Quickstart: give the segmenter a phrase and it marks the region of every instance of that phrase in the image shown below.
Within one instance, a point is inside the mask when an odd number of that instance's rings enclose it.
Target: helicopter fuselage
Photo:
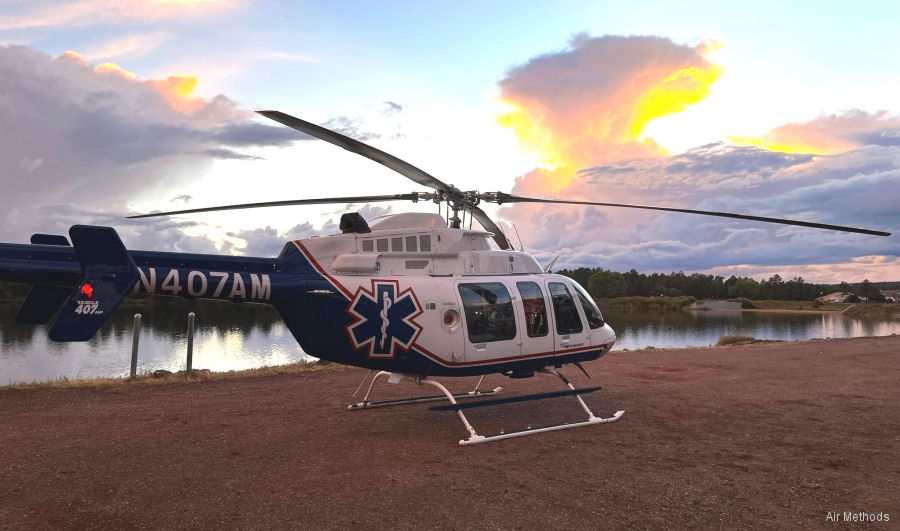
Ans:
[[[528,376],[542,367],[595,359],[609,351],[616,336],[582,288],[566,277],[545,273],[531,255],[519,252],[490,250],[488,232],[447,228],[440,216],[423,214],[401,214],[374,221],[371,232],[353,233],[290,242],[276,261],[271,300],[304,350],[316,357],[369,368],[425,375],[468,375],[498,372],[514,376]]]
[[[429,214],[401,214],[375,219],[371,230],[363,221],[362,228],[334,235],[288,242],[278,258],[263,258],[124,250],[136,270],[135,282],[124,289],[132,293],[272,304],[305,352],[317,358],[374,369],[422,375],[470,375],[500,372],[515,377],[529,376],[541,368],[599,358],[612,347],[616,336],[582,288],[566,277],[545,273],[533,257],[524,252],[491,250],[488,232],[448,228],[442,217]],[[71,304],[60,309],[74,323],[56,336],[65,340],[85,340],[91,336],[78,330],[81,318],[104,321],[118,302],[93,291],[105,272],[89,273],[76,248],[65,245],[4,245],[0,251],[0,279],[31,283],[36,286],[23,308],[45,307],[43,320],[32,315],[19,322],[46,322],[68,296]]]

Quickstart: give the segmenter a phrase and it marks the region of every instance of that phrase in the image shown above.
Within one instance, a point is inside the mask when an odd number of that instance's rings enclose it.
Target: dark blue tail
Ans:
[[[133,289],[138,277],[137,268],[114,229],[107,227],[77,225],[70,228],[70,236],[83,272],[81,283],[71,292],[49,334],[50,338],[55,341],[85,341],[91,338],[129,292]]]

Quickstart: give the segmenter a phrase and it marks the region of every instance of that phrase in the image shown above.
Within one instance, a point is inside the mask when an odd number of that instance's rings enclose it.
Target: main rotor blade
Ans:
[[[321,204],[331,204],[369,202],[377,202],[401,200],[409,200],[414,201],[431,199],[434,195],[430,193],[409,193],[390,195],[342,197],[289,200],[208,207],[164,212],[159,212],[129,216],[127,218],[142,218],[205,212],[281,206]]]
[[[503,250],[512,248],[499,226],[492,221],[484,211],[477,207],[473,207],[468,208],[471,214],[482,226],[486,230],[494,234],[493,238],[498,245]]]
[[[347,136],[278,111],[277,110],[256,111],[266,117],[314,137],[326,141],[381,164],[395,171],[421,185],[440,191],[450,191],[452,187],[422,170],[394,156]]]
[[[499,204],[506,203],[523,203],[527,202],[534,203],[571,204],[643,209],[723,217],[772,223],[800,226],[880,236],[890,236],[892,233],[859,228],[778,218],[731,213],[655,206],[567,200],[542,199],[518,196],[502,193],[497,193],[496,200]]]

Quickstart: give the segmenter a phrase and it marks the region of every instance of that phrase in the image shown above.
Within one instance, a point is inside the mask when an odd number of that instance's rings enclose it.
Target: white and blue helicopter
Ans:
[[[114,228],[78,225],[70,228],[71,243],[62,235],[34,234],[30,244],[0,244],[0,279],[33,285],[15,319],[20,324],[45,324],[57,315],[49,334],[55,341],[84,341],[90,339],[128,293],[136,293],[271,304],[276,309],[304,351],[317,358],[378,371],[371,380],[362,402],[349,406],[350,410],[441,400],[450,402],[434,409],[455,410],[469,434],[459,444],[470,444],[615,421],[625,412],[619,411],[608,417],[595,416],[580,396],[600,387],[575,388],[558,370],[569,363],[586,372],[580,362],[598,359],[611,350],[617,337],[588,293],[572,279],[550,273],[529,254],[514,250],[501,230],[478,205],[484,203],[550,203],[644,209],[705,215],[883,236],[891,233],[818,223],[729,213],[642,205],[532,198],[497,192],[462,191],[404,161],[354,139],[277,111],[260,111],[261,115],[389,167],[431,191],[383,195],[289,200],[149,213],[134,218],[275,206],[396,201],[430,201],[447,206],[447,215],[416,213],[390,215],[367,221],[357,213],[344,214],[340,223],[341,234],[288,242],[278,257],[262,258],[126,250]],[[573,395],[587,416],[587,420],[489,436],[478,435],[463,412],[469,407]],[[486,374],[499,374],[512,378],[533,377],[537,372],[557,376],[567,388],[563,391],[487,400],[503,388],[480,389]],[[385,376],[392,384],[406,379],[437,388],[439,395],[401,400],[369,401],[376,382]],[[434,377],[481,376],[472,392],[453,394]],[[473,218],[485,230],[471,229]],[[462,398],[483,398],[460,403]]]

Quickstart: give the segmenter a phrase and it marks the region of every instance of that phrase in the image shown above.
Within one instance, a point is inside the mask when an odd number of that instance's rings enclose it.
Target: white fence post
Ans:
[[[134,380],[136,376],[139,342],[142,317],[140,313],[134,314],[133,339],[130,373],[130,379]]]
[[[193,338],[194,333],[195,313],[191,311],[188,315],[187,348],[187,353],[186,372],[189,376],[192,371]]]

